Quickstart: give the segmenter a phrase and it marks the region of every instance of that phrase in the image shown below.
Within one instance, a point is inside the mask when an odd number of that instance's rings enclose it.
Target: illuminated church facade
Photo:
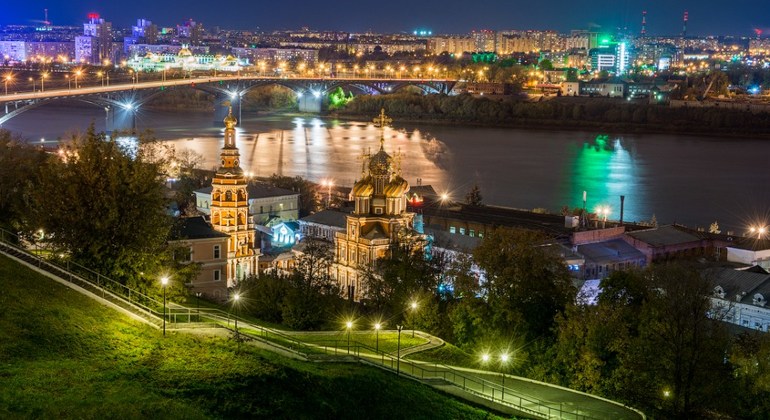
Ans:
[[[378,259],[386,257],[392,247],[398,244],[405,236],[414,233],[413,225],[415,214],[407,211],[407,199],[406,194],[409,190],[409,183],[401,177],[400,156],[392,157],[384,150],[384,134],[381,133],[380,150],[373,155],[364,155],[361,179],[355,183],[351,193],[354,203],[354,211],[346,217],[346,227],[344,231],[335,233],[335,263],[332,270],[332,277],[336,279],[345,297],[352,300],[360,300],[363,293],[359,272],[361,268],[373,263]],[[390,120],[383,113],[374,122],[383,129]]]

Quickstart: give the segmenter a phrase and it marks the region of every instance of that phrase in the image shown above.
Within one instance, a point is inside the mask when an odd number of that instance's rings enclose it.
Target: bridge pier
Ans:
[[[313,113],[319,113],[323,111],[324,95],[322,94],[308,94],[306,93],[298,97],[298,107],[300,112]]]
[[[129,108],[119,107],[115,108],[111,107],[105,107],[105,131],[109,134],[115,131],[136,131],[136,113],[137,109],[133,107]]]

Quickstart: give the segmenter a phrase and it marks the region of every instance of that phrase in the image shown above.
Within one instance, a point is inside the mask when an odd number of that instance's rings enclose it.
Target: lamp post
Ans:
[[[8,95],[8,83],[12,80],[12,76],[9,74],[4,77],[5,93],[5,95]]]
[[[504,369],[509,359],[509,355],[507,353],[503,353],[500,357],[501,370],[502,376],[502,389],[501,400],[505,401],[504,400],[505,380],[505,373]]]
[[[236,334],[238,333],[238,327],[237,308],[237,304],[240,298],[240,294],[236,292],[233,296],[233,304],[234,308],[236,311],[236,315],[232,318],[234,318],[235,325],[234,323]]]
[[[751,226],[749,230],[752,234],[756,234],[758,240],[761,240],[763,235],[765,234],[767,230],[765,226]]]
[[[67,78],[68,86],[68,90],[71,90],[71,80],[70,75],[65,75],[66,80]]]
[[[48,77],[48,73],[42,73],[41,76],[41,92],[44,92],[44,80]]]
[[[36,83],[34,78],[29,76],[28,81],[32,82],[33,89],[32,92],[34,93],[36,90]]]
[[[397,325],[398,336],[397,345],[397,376],[400,376],[400,342],[401,332],[403,328],[403,326],[401,325]]]
[[[165,338],[166,332],[166,287],[169,281],[168,277],[165,276],[161,278],[161,282],[163,291],[163,335]]]
[[[198,322],[200,322],[200,297],[202,296],[202,292],[197,292],[195,293],[196,297],[196,311],[198,319]]]
[[[78,89],[79,85],[78,83],[79,79],[79,78],[82,74],[82,70],[77,70],[75,73],[75,88]]]
[[[353,324],[351,321],[347,321],[346,323],[347,335],[347,349],[348,355],[350,352],[350,335]]]
[[[381,329],[381,325],[378,321],[378,323],[375,323],[374,328],[375,328],[376,336],[376,352],[378,352],[379,333],[380,327]]]
[[[100,78],[102,88],[103,86],[104,88],[104,73],[102,71],[98,71],[97,74]]]
[[[410,307],[412,311],[412,328],[413,326],[412,333],[412,338],[414,338],[415,334],[415,325],[414,318],[418,305],[416,301],[413,301],[410,306]]]

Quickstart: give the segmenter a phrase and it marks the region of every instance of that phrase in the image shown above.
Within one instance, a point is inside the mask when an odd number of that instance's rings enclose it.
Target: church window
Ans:
[[[218,259],[221,258],[221,249],[220,245],[214,245],[213,250],[213,257],[214,259]]]
[[[464,229],[466,228],[460,228],[460,233],[461,235],[465,235],[466,230]]]
[[[452,234],[455,234],[456,232],[456,228],[454,226],[450,226],[449,228],[449,232]]]
[[[213,281],[220,281],[221,279],[221,271],[219,270],[214,270],[213,273]]]
[[[382,208],[375,208],[375,214],[382,214],[383,212]]]
[[[263,213],[264,212],[263,210],[263,206],[260,206],[259,211],[259,213]]]

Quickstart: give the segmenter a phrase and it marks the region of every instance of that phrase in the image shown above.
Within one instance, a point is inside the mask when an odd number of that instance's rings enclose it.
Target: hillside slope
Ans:
[[[352,364],[320,364],[297,362],[246,345],[238,355],[235,343],[226,339],[172,333],[164,339],[160,331],[132,320],[91,300],[0,255],[0,418],[102,418],[115,414],[122,418],[390,418],[490,418],[489,413],[466,405],[410,380],[402,380],[373,368]]]

